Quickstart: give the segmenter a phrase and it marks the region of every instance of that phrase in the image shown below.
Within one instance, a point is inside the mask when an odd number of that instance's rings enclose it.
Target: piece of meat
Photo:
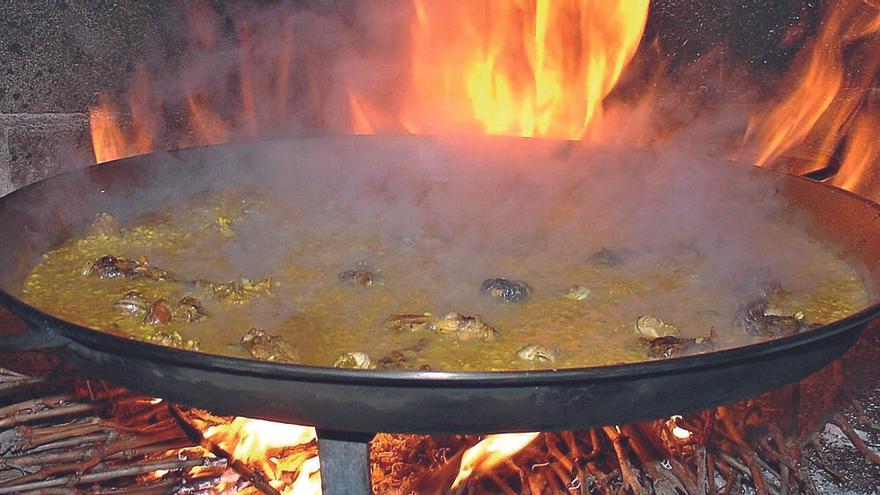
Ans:
[[[191,296],[185,296],[178,301],[175,313],[176,317],[187,322],[194,322],[203,319],[206,315],[203,307],[198,299]]]
[[[744,305],[739,308],[735,317],[735,324],[744,331],[753,336],[773,338],[793,335],[820,326],[808,323],[801,317],[770,314],[766,313],[769,303],[768,298],[762,297]]]
[[[525,301],[530,297],[532,290],[528,283],[521,281],[502,278],[491,278],[483,281],[480,288],[481,293],[504,302],[512,303]]]
[[[710,338],[684,338],[672,336],[663,336],[651,339],[645,338],[640,339],[647,355],[653,358],[669,358],[684,355],[710,351],[714,349],[714,345]]]
[[[118,257],[111,255],[103,255],[87,265],[83,271],[83,275],[95,277],[101,279],[111,279],[122,278],[131,280],[142,279],[158,281],[163,280],[174,280],[174,277],[165,271],[151,266],[145,258],[134,260]]]
[[[264,361],[277,362],[286,362],[291,363],[296,361],[297,353],[295,347],[279,335],[270,335],[266,331],[256,328],[252,328],[242,337],[240,343],[243,349],[253,358]]]
[[[159,299],[152,303],[144,319],[145,323],[152,325],[162,325],[170,323],[173,318],[173,312],[169,303],[164,299]]]

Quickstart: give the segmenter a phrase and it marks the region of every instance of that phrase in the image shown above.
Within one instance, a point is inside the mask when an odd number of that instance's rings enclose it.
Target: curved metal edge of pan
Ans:
[[[94,344],[87,339],[66,339],[76,328],[63,323],[60,328],[34,314],[24,316],[43,331],[65,336],[64,351],[85,373],[158,397],[225,414],[316,426],[325,430],[356,432],[386,432],[436,434],[566,430],[654,419],[742,400],[798,380],[843,354],[858,338],[867,323],[840,326],[810,340],[774,346],[759,353],[742,353],[734,358],[720,360],[711,355],[618,366],[615,374],[602,374],[603,368],[534,372],[510,372],[499,378],[490,373],[453,373],[457,380],[430,372],[391,372],[365,378],[360,372],[256,362],[187,352],[124,339],[121,347]]]
[[[664,360],[597,367],[556,370],[476,373],[472,372],[360,371],[264,362],[185,351],[111,335],[50,316],[0,289],[0,302],[52,336],[61,337],[75,360],[88,372],[146,392],[223,412],[317,425],[323,428],[356,431],[443,432],[549,430],[637,420],[706,407],[751,396],[805,376],[844,352],[854,342],[868,321],[880,314],[880,302],[841,320],[797,336],[705,354]],[[54,178],[26,187],[0,199],[0,208],[32,188],[47,186]],[[864,198],[838,189],[834,192],[851,196],[880,212],[880,206]],[[100,167],[126,167],[133,158]],[[414,422],[413,412],[429,413]],[[289,402],[290,392],[298,398]],[[523,410],[530,406],[539,413]],[[400,403],[405,392],[407,404]],[[495,411],[486,416],[479,411]]]

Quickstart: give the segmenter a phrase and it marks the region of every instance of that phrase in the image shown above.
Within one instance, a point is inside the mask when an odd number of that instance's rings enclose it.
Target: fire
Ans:
[[[216,114],[195,94],[189,93],[186,97],[187,108],[189,113],[191,128],[197,144],[219,144],[229,142],[230,134],[228,127],[221,117]]]
[[[654,104],[652,96],[666,75],[662,56],[638,95],[627,99],[621,111],[609,112],[609,98],[640,47],[648,19],[649,0],[518,0],[507,2],[475,0],[450,4],[422,0],[407,0],[411,7],[400,77],[383,84],[342,78],[343,90],[329,106],[334,115],[348,112],[347,130],[352,133],[481,134],[536,136],[610,142],[617,127],[639,127],[632,134],[650,134],[658,126],[660,136],[674,132],[676,126],[638,120]],[[194,54],[226,53],[234,73],[205,77],[197,70],[180,73],[176,102],[158,102],[147,69],[138,66],[129,89],[120,99],[105,94],[88,114],[96,163],[152,151],[165,141],[183,147],[252,139],[291,128],[292,112],[316,100],[325,104],[337,96],[323,90],[319,67],[296,51],[295,14],[286,12],[266,24],[243,17],[232,22],[236,47],[224,46],[223,22],[208,1],[200,0],[185,8],[190,48]],[[874,2],[844,0],[828,6],[814,37],[799,52],[788,74],[779,83],[783,96],[771,104],[760,98],[739,148],[731,152],[741,160],[769,166],[786,154],[809,155],[814,170],[840,158],[841,174],[833,183],[870,195],[877,192],[859,184],[871,178],[867,157],[873,153],[868,133],[858,127],[874,119],[866,113],[866,97],[880,67],[880,9]],[[169,115],[182,112],[187,134],[180,138],[166,136],[165,104],[172,106]],[[308,115],[336,129],[333,117]],[[634,143],[654,145],[663,140],[648,136]],[[229,96],[239,101],[230,113]],[[646,51],[660,50],[655,40]],[[168,88],[168,81],[154,86]]]
[[[238,461],[260,470],[275,488],[284,487],[284,494],[320,493],[319,461],[317,456],[311,456],[304,452],[290,450],[295,447],[305,445],[316,440],[315,428],[260,420],[237,417],[230,422],[207,427],[201,435],[218,446]],[[291,482],[292,474],[296,475]]]
[[[99,105],[90,110],[89,119],[92,142],[96,163],[107,161],[123,157],[146,153],[154,150],[158,124],[162,113],[152,97],[147,70],[138,65],[134,75],[133,83],[126,96],[128,123],[124,128],[120,118],[120,113],[110,98],[105,95],[101,97]]]
[[[483,0],[456,3],[453,8],[447,3],[413,0],[414,16],[410,54],[411,79],[400,118],[410,132],[422,134],[447,133],[472,133],[581,139],[602,120],[602,100],[610,93],[639,44],[647,20],[648,0],[585,0],[564,2],[545,0],[502,2]]]
[[[831,179],[834,185],[862,194],[871,194],[875,179],[871,175],[871,167],[880,157],[880,142],[877,138],[877,129],[880,129],[880,113],[873,109],[860,115],[853,125],[853,130],[849,136],[846,145],[839,172]]]
[[[765,112],[758,113],[751,118],[745,138],[745,158],[760,165],[771,164],[775,159],[799,146],[810,146],[818,167],[823,166],[846,133],[847,125],[861,106],[862,99],[880,64],[876,35],[880,29],[880,8],[870,3],[859,0],[846,0],[828,6],[825,20],[817,36],[798,56],[792,71],[782,83],[782,88],[793,88],[786,97]],[[847,70],[846,59],[863,64],[858,70]]]
[[[353,133],[357,135],[367,135],[374,134],[374,130],[369,118],[367,116],[363,104],[356,92],[349,92],[349,102],[351,110],[351,116],[353,129]]]
[[[499,463],[520,451],[533,441],[540,434],[537,432],[529,432],[525,433],[501,434],[488,436],[474,446],[463,453],[460,470],[451,487],[452,492],[475,472],[488,471]]]
[[[102,101],[100,105],[91,109],[89,115],[91,138],[96,163],[104,162],[133,154],[128,152],[128,147],[122,127],[117,121],[117,113],[110,101]]]
[[[682,419],[682,415],[674,415],[667,420],[666,424],[673,436],[677,439],[683,441],[688,440],[692,437],[692,432],[680,426],[679,423]]]

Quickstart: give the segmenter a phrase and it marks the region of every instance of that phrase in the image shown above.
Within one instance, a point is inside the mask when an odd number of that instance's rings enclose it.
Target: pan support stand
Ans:
[[[322,491],[324,495],[371,495],[371,485],[369,455],[369,443],[375,434],[330,431],[318,429],[317,433],[319,453]]]

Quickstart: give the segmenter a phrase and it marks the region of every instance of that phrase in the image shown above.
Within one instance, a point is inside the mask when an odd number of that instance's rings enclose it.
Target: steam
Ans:
[[[707,157],[694,157],[697,143],[656,151],[604,147],[579,143],[514,138],[388,137],[324,138],[271,142],[238,156],[230,155],[218,167],[234,174],[231,181],[244,197],[263,203],[233,226],[237,240],[217,246],[196,246],[188,270],[206,278],[271,276],[290,264],[324,275],[318,285],[334,281],[335,273],[364,264],[383,273],[395,293],[428,292],[432,311],[479,311],[473,295],[481,280],[499,275],[529,281],[541,294],[556,293],[577,282],[565,268],[585,264],[593,253],[606,247],[627,255],[626,268],[633,276],[681,268],[675,259],[693,260],[687,276],[696,282],[724,288],[731,297],[712,310],[729,312],[773,281],[793,288],[808,287],[824,268],[802,268],[817,249],[798,227],[788,226],[789,217],[771,174]],[[198,252],[222,250],[226,264],[219,268],[211,258],[200,266]],[[293,305],[275,314],[279,320],[298,311]],[[296,288],[304,294],[316,291],[312,282]]]

